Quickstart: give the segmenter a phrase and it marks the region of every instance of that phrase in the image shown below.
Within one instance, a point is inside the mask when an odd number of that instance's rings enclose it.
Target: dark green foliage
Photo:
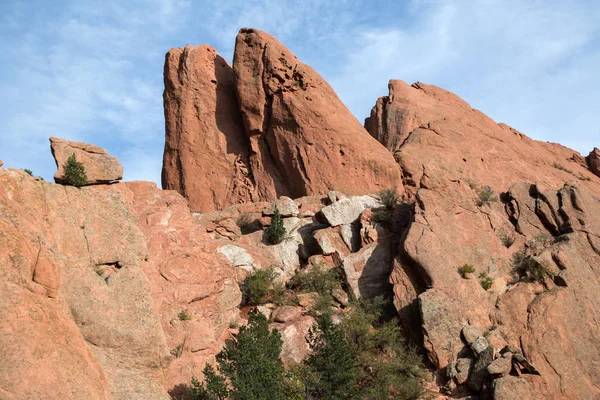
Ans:
[[[279,332],[275,329],[270,332],[266,318],[262,313],[250,313],[248,326],[242,326],[236,339],[227,340],[224,349],[216,356],[220,377],[208,363],[204,370],[205,381],[202,385],[194,379],[189,393],[193,400],[220,400],[224,399],[245,400],[284,400],[284,386],[285,378],[283,365],[279,357],[281,352],[282,340]]]
[[[360,302],[344,318],[342,325],[349,348],[358,367],[358,383],[360,390],[356,398],[363,400],[392,399],[416,400],[424,393],[420,381],[423,375],[421,359],[415,349],[407,348],[396,318],[382,323],[384,302],[383,298],[379,297],[369,302]]]
[[[333,289],[340,286],[343,280],[343,271],[339,268],[331,268],[329,269],[323,266],[314,266],[298,272],[292,279],[290,283],[290,287],[295,290],[302,293],[312,292],[323,293],[328,293]]]
[[[22,170],[28,174],[28,175],[33,176],[32,170],[28,169],[24,169]]]
[[[493,284],[493,279],[488,275],[484,273],[483,273],[479,275],[480,284],[486,291],[490,289]]]
[[[308,376],[313,377],[311,381],[306,382],[309,398],[314,399],[344,400],[352,398],[357,392],[357,376],[358,370],[345,338],[344,332],[339,325],[334,325],[329,314],[324,314],[318,318],[317,324],[309,330],[308,339],[311,353],[305,363],[309,370]]]
[[[478,197],[477,206],[481,206],[485,204],[489,205],[491,202],[495,202],[498,201],[498,198],[493,190],[490,186],[483,186],[477,190]]]
[[[282,341],[280,333],[275,329],[269,330],[266,317],[260,313],[252,313],[249,317],[248,326],[241,326],[236,340],[228,340],[223,350],[216,356],[220,372],[229,379],[232,389],[230,398],[238,400],[284,400],[282,383],[284,371],[283,365],[279,357],[281,351]]]
[[[203,383],[200,383],[196,378],[192,377],[192,384],[189,390],[189,395],[192,400],[224,400],[228,398],[229,394],[229,389],[225,377],[218,375],[212,365],[206,364],[203,373],[205,378]]]
[[[458,270],[460,274],[463,278],[466,278],[466,274],[475,272],[475,270],[473,266],[469,264],[464,264],[464,265],[458,268]]]
[[[372,216],[371,214],[370,220],[375,223],[377,223],[386,224],[390,222],[392,217],[390,212],[386,210],[376,210],[378,211],[373,211]]]
[[[179,320],[184,321],[190,320],[192,319],[192,315],[191,314],[188,310],[183,310],[179,312],[178,315]]]
[[[68,159],[64,166],[64,184],[72,186],[79,187],[83,186],[87,184],[87,178],[83,164],[77,161],[75,154],[73,153]]]
[[[271,244],[278,244],[282,242],[285,237],[286,232],[284,227],[283,220],[277,207],[275,207],[274,215],[271,219],[271,225],[266,229],[265,234],[267,242]]]
[[[386,209],[390,211],[394,209],[396,205],[400,202],[400,197],[397,193],[397,187],[391,187],[393,188],[385,189],[380,191],[377,196],[379,200],[386,208]]]
[[[309,332],[309,344],[312,352],[305,364],[305,368],[300,374],[296,371],[296,376],[303,381],[307,399],[354,399],[359,400],[399,399],[410,400],[417,399],[424,393],[419,379],[423,376],[420,357],[414,349],[407,349],[396,320],[382,322],[384,300],[377,298],[370,302],[362,302],[354,305],[351,311],[347,313],[340,325],[334,325],[329,314],[323,314],[318,319],[318,324]]]
[[[535,281],[539,282],[543,282],[546,276],[552,276],[553,274],[546,267],[536,260],[533,256],[529,255],[522,251],[521,251],[514,254],[512,258],[513,273],[517,275],[518,280],[531,282]]]
[[[244,302],[247,304],[257,305],[266,303],[276,296],[281,289],[275,283],[277,276],[274,266],[270,266],[264,270],[257,270],[246,278],[242,286],[242,290],[244,297]]]

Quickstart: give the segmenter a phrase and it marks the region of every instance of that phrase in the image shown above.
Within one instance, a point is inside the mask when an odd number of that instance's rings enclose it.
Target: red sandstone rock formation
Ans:
[[[286,48],[269,34],[253,29],[242,29],[237,37],[233,69],[208,46],[171,50],[167,55],[165,66],[165,102],[166,140],[162,180],[164,188],[176,190],[188,199],[193,210],[210,211],[238,203],[275,200],[282,195],[294,198],[336,190],[349,194],[366,194],[396,185],[401,186],[399,169],[391,156],[370,136],[342,103],[333,90],[313,69],[302,63]]]
[[[537,398],[592,398],[600,392],[600,373],[589,366],[600,363],[600,354],[587,350],[600,347],[593,320],[600,310],[598,285],[600,258],[598,223],[600,199],[600,181],[582,164],[574,151],[556,144],[537,142],[503,124],[498,124],[451,93],[436,87],[420,83],[410,86],[401,81],[390,81],[390,96],[380,98],[365,124],[369,132],[393,152],[402,167],[405,189],[415,201],[415,213],[392,273],[396,306],[409,329],[421,325],[425,347],[432,362],[439,368],[445,368],[453,362],[464,347],[461,329],[472,324],[486,331],[495,327],[491,345],[495,350],[507,344],[517,347],[542,375],[526,375],[526,382]],[[529,255],[556,276],[541,283],[514,282],[512,258],[518,251]],[[476,391],[489,384],[479,370],[469,376],[469,386]],[[463,279],[457,269],[466,263],[472,265],[476,272]],[[487,292],[481,287],[480,280],[488,276],[494,284]],[[453,377],[448,391],[457,388]]]
[[[594,149],[586,158],[587,164],[588,164],[591,171],[595,174],[600,177],[600,149],[596,148],[594,148]]]
[[[50,139],[52,154],[54,156],[58,170],[53,177],[58,184],[64,182],[64,166],[70,156],[75,153],[77,161],[81,163],[85,168],[88,184],[106,183],[121,180],[123,173],[123,168],[116,157],[109,156],[107,151],[100,147],[80,142],[74,142],[52,137]]]
[[[166,56],[164,73],[165,89],[163,97],[166,126],[166,137],[163,163],[162,180],[163,188],[177,191],[188,199],[191,209],[198,211],[221,209],[234,204],[260,200],[254,194],[254,181],[248,166],[248,139],[245,135],[236,97],[233,69],[211,46],[186,46],[185,48],[171,49]]]

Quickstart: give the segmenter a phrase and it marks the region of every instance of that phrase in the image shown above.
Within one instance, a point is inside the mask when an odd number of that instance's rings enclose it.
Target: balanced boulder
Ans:
[[[123,172],[123,168],[119,161],[116,157],[110,156],[106,150],[100,147],[80,142],[74,142],[54,137],[50,138],[52,153],[58,169],[54,176],[56,183],[65,183],[65,174],[64,167],[69,157],[74,154],[77,161],[84,166],[88,184],[95,184],[108,183],[122,179]]]

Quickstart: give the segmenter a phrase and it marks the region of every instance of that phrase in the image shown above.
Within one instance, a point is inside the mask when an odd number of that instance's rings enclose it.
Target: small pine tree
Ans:
[[[65,184],[77,187],[83,186],[87,184],[87,178],[84,166],[79,162],[78,162],[74,153],[69,158],[64,165],[64,180]]]
[[[199,384],[197,380],[193,380],[189,395],[195,400],[220,400],[224,398],[230,398],[234,400],[284,400],[284,368],[280,357],[282,342],[281,334],[275,329],[269,331],[268,322],[262,313],[252,312],[249,317],[248,325],[240,327],[236,340],[231,339],[227,340],[224,348],[216,357],[218,365],[218,369],[222,376],[218,376],[211,367],[205,367],[205,384]]]
[[[329,314],[325,313],[319,317],[317,324],[310,329],[308,335],[308,342],[311,352],[306,362],[307,367],[311,370],[315,378],[307,383],[307,390],[310,394],[310,398],[334,400],[343,400],[353,398],[357,389],[357,367],[352,354],[345,339],[344,332],[341,327],[334,324]]]
[[[28,169],[26,169],[22,170],[28,174],[28,175],[33,176],[32,170]]]
[[[275,206],[274,214],[271,220],[271,225],[267,229],[265,233],[267,241],[272,244],[278,244],[282,242],[284,238],[286,233],[284,225],[283,220],[277,207]]]
[[[212,365],[207,363],[203,371],[205,380],[204,383],[200,383],[196,378],[192,378],[192,385],[189,391],[190,397],[194,400],[226,400],[230,394],[225,377],[218,375]]]

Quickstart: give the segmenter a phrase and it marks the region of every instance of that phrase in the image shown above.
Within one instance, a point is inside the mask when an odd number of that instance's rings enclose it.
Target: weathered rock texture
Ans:
[[[64,182],[64,166],[70,156],[75,153],[77,161],[81,163],[85,168],[88,184],[108,183],[114,181],[122,180],[123,168],[117,158],[109,155],[107,151],[103,148],[85,143],[68,141],[60,138],[51,137],[50,139],[52,154],[54,156],[58,170],[53,177],[58,184]]]
[[[600,354],[596,350],[600,345],[596,322],[599,314],[600,247],[597,229],[600,205],[600,180],[590,172],[579,154],[560,145],[534,141],[504,124],[498,124],[451,93],[437,87],[418,83],[410,86],[401,81],[390,81],[390,95],[378,100],[365,124],[366,128],[393,153],[401,166],[407,197],[414,200],[414,216],[402,244],[402,250],[394,265],[391,280],[394,285],[395,304],[413,338],[422,339],[431,361],[439,368],[444,368],[466,352],[460,329],[469,324],[490,332],[493,350],[508,345],[515,346],[540,373],[517,381],[521,392],[534,393],[533,398],[593,398],[600,393]],[[515,284],[512,257],[520,251],[552,273],[540,283],[523,281]],[[493,358],[476,357],[468,384],[470,389],[491,390],[491,382],[499,375],[489,375],[486,371]],[[461,277],[457,269],[466,264],[473,266],[476,273]],[[507,393],[507,383],[494,383],[495,393]],[[492,280],[491,288],[485,291],[478,281],[486,277]],[[447,389],[452,392],[458,382],[453,378]]]
[[[245,135],[236,97],[233,69],[212,47],[204,45],[172,49],[166,55],[164,74],[165,89],[163,97],[166,126],[166,137],[163,163],[162,188],[176,190],[188,199],[191,209],[199,211],[210,211],[241,202],[248,202],[259,199],[253,196],[254,185],[248,165],[248,139]]]
[[[594,148],[594,149],[586,158],[587,164],[588,164],[591,171],[598,176],[600,176],[600,149],[596,148]]]
[[[295,198],[337,190],[350,194],[374,193],[381,189],[401,185],[399,168],[390,154],[382,150],[382,146],[370,136],[339,99],[331,87],[310,67],[302,63],[284,46],[268,34],[254,29],[241,29],[236,41],[233,69],[209,46],[189,47],[169,50],[165,64],[165,102],[166,138],[162,180],[164,188],[177,190],[188,199],[193,210],[204,211],[222,209],[229,205],[251,201],[272,201],[283,195]]]

